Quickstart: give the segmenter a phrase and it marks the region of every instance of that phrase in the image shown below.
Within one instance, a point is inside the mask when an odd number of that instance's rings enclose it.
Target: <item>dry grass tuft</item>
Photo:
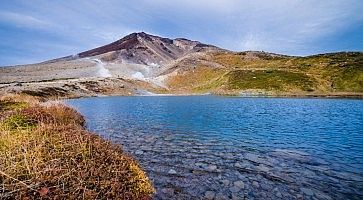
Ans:
[[[0,97],[0,101],[6,101],[22,103],[26,103],[31,105],[35,105],[45,101],[45,99],[33,96],[22,94],[9,94],[11,93],[4,95]]]
[[[146,175],[136,161],[124,154],[120,146],[112,144],[95,135],[90,133],[84,129],[84,118],[74,110],[61,104],[33,104],[21,109],[2,110],[0,115],[5,116],[0,119],[0,199],[122,199],[149,199],[154,191],[152,186]],[[0,101],[0,105],[11,102],[15,102],[10,97],[5,100]]]

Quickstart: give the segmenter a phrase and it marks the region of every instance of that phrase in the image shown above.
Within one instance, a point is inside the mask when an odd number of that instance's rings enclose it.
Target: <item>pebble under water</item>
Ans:
[[[68,100],[67,104],[72,105],[86,117],[89,129],[108,139],[123,145],[123,149],[139,161],[156,188],[155,199],[326,199],[363,199],[363,101],[347,99],[299,99],[277,98],[235,98],[208,96],[155,96],[153,97],[103,97]]]

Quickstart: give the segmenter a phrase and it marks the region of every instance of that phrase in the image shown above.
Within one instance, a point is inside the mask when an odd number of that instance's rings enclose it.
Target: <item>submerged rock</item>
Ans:
[[[234,184],[234,186],[240,189],[244,189],[245,185],[243,181],[235,181]]]
[[[160,191],[163,191],[161,192],[170,196],[173,196],[174,194],[174,189],[170,188],[164,188]]]
[[[221,193],[220,193],[216,194],[216,195],[214,199],[217,200],[228,200],[229,198],[225,195]]]
[[[221,182],[224,186],[228,186],[230,183],[230,181],[226,179],[224,180],[221,181]]]
[[[261,164],[257,166],[256,169],[263,172],[268,172],[271,170],[266,166]]]
[[[240,163],[238,162],[233,165],[238,168],[243,168],[243,165]]]
[[[309,196],[313,196],[314,193],[311,189],[307,188],[300,188],[301,192],[302,192],[306,195]]]
[[[135,151],[136,156],[137,155],[140,155],[144,153],[142,150],[139,150]]]
[[[215,165],[209,165],[207,168],[207,170],[211,171],[215,171],[217,168],[217,166]]]
[[[259,188],[260,186],[258,182],[257,181],[253,181],[252,185],[256,188]]]
[[[236,186],[234,186],[229,189],[232,193],[236,193],[240,191],[242,189]]]
[[[214,199],[215,195],[215,192],[211,191],[207,191],[205,194],[205,198],[208,199]]]
[[[312,160],[309,154],[306,153],[301,151],[296,150],[282,149],[276,149],[276,150],[272,152],[272,155],[279,157],[285,158],[286,159],[290,159],[302,162],[310,162]]]
[[[246,158],[244,159],[246,159],[253,162],[257,163],[261,163],[262,161],[261,157],[260,159],[258,155],[250,153],[246,153],[244,157]]]

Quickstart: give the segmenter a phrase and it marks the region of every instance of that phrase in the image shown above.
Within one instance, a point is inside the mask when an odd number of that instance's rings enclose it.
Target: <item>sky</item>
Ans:
[[[235,51],[256,50],[292,55],[308,55],[327,52],[348,51],[363,51],[363,0],[229,0],[86,0],[0,0],[0,66],[33,63],[74,54],[113,42],[133,32],[145,32],[155,35],[172,38],[183,37]]]

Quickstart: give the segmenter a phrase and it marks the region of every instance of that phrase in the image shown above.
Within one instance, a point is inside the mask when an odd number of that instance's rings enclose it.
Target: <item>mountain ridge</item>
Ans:
[[[347,52],[329,53],[302,57],[285,55],[260,51],[254,51],[234,52],[211,45],[182,38],[171,39],[140,32],[130,34],[114,42],[73,55],[34,64],[0,68],[0,94],[5,92],[18,93],[24,92],[46,96],[65,96],[69,97],[86,96],[91,96],[103,94],[110,95],[132,95],[156,93],[189,94],[198,94],[205,93],[242,95],[261,95],[274,96],[286,95],[290,96],[297,95],[325,96],[330,95],[343,95],[363,96],[363,52]]]
[[[144,32],[130,34],[116,41],[109,44],[105,45],[86,51],[76,54],[80,58],[91,57],[113,52],[113,60],[120,59],[131,60],[135,63],[140,64],[148,64],[150,59],[154,62],[158,64],[168,61],[177,59],[189,53],[194,52],[201,51],[206,48],[213,48],[220,49],[220,48],[210,45],[182,38],[171,39],[158,36],[151,35]]]

